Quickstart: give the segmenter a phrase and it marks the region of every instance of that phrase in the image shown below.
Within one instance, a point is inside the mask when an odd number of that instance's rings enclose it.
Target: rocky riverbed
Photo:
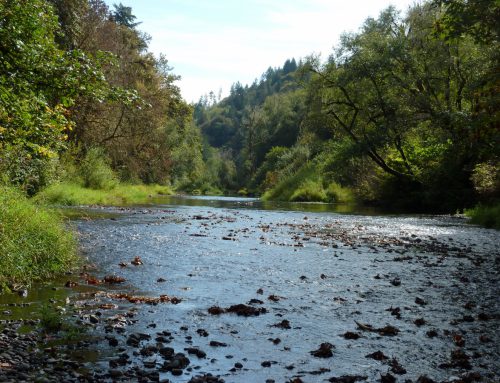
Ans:
[[[89,261],[85,270],[54,284],[59,294],[48,303],[52,309],[64,312],[65,329],[43,333],[34,319],[18,320],[20,307],[9,304],[38,303],[31,293],[4,303],[0,309],[0,381],[64,381],[277,382],[496,382],[500,376],[500,351],[498,346],[500,239],[498,232],[467,225],[463,219],[452,217],[412,217],[357,215],[264,209],[251,200],[234,200],[191,206],[173,203],[151,208],[106,209],[106,218],[77,220],[83,256]]]

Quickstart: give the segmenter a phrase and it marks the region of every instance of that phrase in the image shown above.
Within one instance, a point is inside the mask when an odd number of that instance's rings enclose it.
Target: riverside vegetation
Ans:
[[[191,106],[183,100],[166,56],[155,57],[148,49],[149,35],[141,32],[130,7],[119,4],[110,9],[102,0],[35,0],[28,2],[1,0],[0,5],[0,171],[3,188],[2,226],[3,266],[18,269],[2,273],[3,283],[25,274],[27,279],[44,278],[69,266],[74,253],[71,235],[63,232],[61,219],[41,205],[124,204],[148,202],[150,196],[178,191],[196,193],[236,193],[256,195],[272,200],[369,203],[416,212],[452,213],[466,209],[476,222],[499,228],[498,200],[500,191],[498,109],[499,7],[496,1],[431,0],[414,6],[403,15],[391,6],[375,18],[367,19],[358,32],[344,34],[339,45],[325,63],[313,57],[287,60],[281,68],[271,68],[251,85],[233,84],[229,96],[221,100],[212,93]],[[22,210],[47,223],[38,238],[18,233],[30,226],[12,218]],[[43,241],[54,237],[57,229],[60,240],[51,254],[43,252]],[[33,250],[38,245],[13,241],[14,235],[40,241],[39,252]],[[33,251],[11,250],[12,243],[22,243]],[[67,256],[58,260],[57,252],[67,252]]]

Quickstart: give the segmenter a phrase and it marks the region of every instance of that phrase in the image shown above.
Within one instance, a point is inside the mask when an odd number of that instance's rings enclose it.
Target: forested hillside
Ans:
[[[189,183],[198,177],[202,169],[200,134],[192,122],[192,108],[183,100],[175,83],[178,77],[172,73],[165,57],[156,58],[147,50],[150,37],[140,31],[131,9],[120,4],[111,9],[101,0],[1,0],[0,5],[0,170],[4,182],[21,186],[30,196],[53,181],[70,179],[87,187],[100,188],[110,187],[117,181],[156,183]]]
[[[203,98],[195,106],[195,119],[205,138],[204,156],[220,188],[234,191],[245,189],[271,199],[331,201],[358,200],[416,211],[454,212],[479,202],[492,203],[499,198],[499,71],[499,8],[494,1],[450,1],[430,1],[413,7],[405,15],[390,7],[376,19],[367,19],[358,32],[345,34],[326,62],[313,58],[298,62],[288,59],[282,68],[271,68],[250,86],[234,85],[229,96],[219,102],[213,97]]]

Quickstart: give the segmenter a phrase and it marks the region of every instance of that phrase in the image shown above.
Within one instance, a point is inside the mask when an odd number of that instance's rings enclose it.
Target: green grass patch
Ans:
[[[62,216],[55,211],[35,205],[32,201],[28,200],[23,194],[11,187],[0,186],[0,287],[15,283],[26,284],[36,281],[49,279],[70,269],[77,263],[76,248],[76,242],[72,232],[65,226]]]
[[[500,203],[493,205],[479,205],[472,209],[466,210],[465,214],[471,218],[470,222],[476,224],[489,228],[494,228],[500,231]]]
[[[35,197],[37,201],[47,204],[71,206],[88,205],[97,205],[120,206],[135,204],[142,204],[150,202],[152,198],[162,195],[173,195],[172,191],[168,186],[152,185],[138,185],[120,184],[111,189],[106,190],[90,189],[74,183],[60,183],[52,185],[45,189]]]
[[[318,169],[312,162],[300,168],[297,172],[279,182],[274,188],[265,192],[262,199],[266,201],[274,200],[296,202],[323,202],[346,203],[354,203],[355,199],[351,190],[343,187],[333,182],[329,183],[327,187],[324,187],[325,182]]]

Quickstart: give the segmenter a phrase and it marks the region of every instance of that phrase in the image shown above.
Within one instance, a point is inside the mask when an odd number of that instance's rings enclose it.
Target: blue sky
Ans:
[[[230,0],[105,0],[108,5],[120,2],[131,7],[141,24],[137,28],[151,35],[150,50],[157,55],[164,52],[175,73],[183,78],[178,83],[187,102],[197,101],[201,95],[213,91],[217,94],[221,88],[223,96],[227,95],[231,85],[239,80],[243,84],[250,84],[270,66],[275,67],[282,66],[286,59],[294,57],[298,59],[313,54],[319,54],[326,59],[338,41],[341,33],[345,31],[356,31],[367,17],[377,17],[381,10],[392,4],[404,12],[415,0]]]

